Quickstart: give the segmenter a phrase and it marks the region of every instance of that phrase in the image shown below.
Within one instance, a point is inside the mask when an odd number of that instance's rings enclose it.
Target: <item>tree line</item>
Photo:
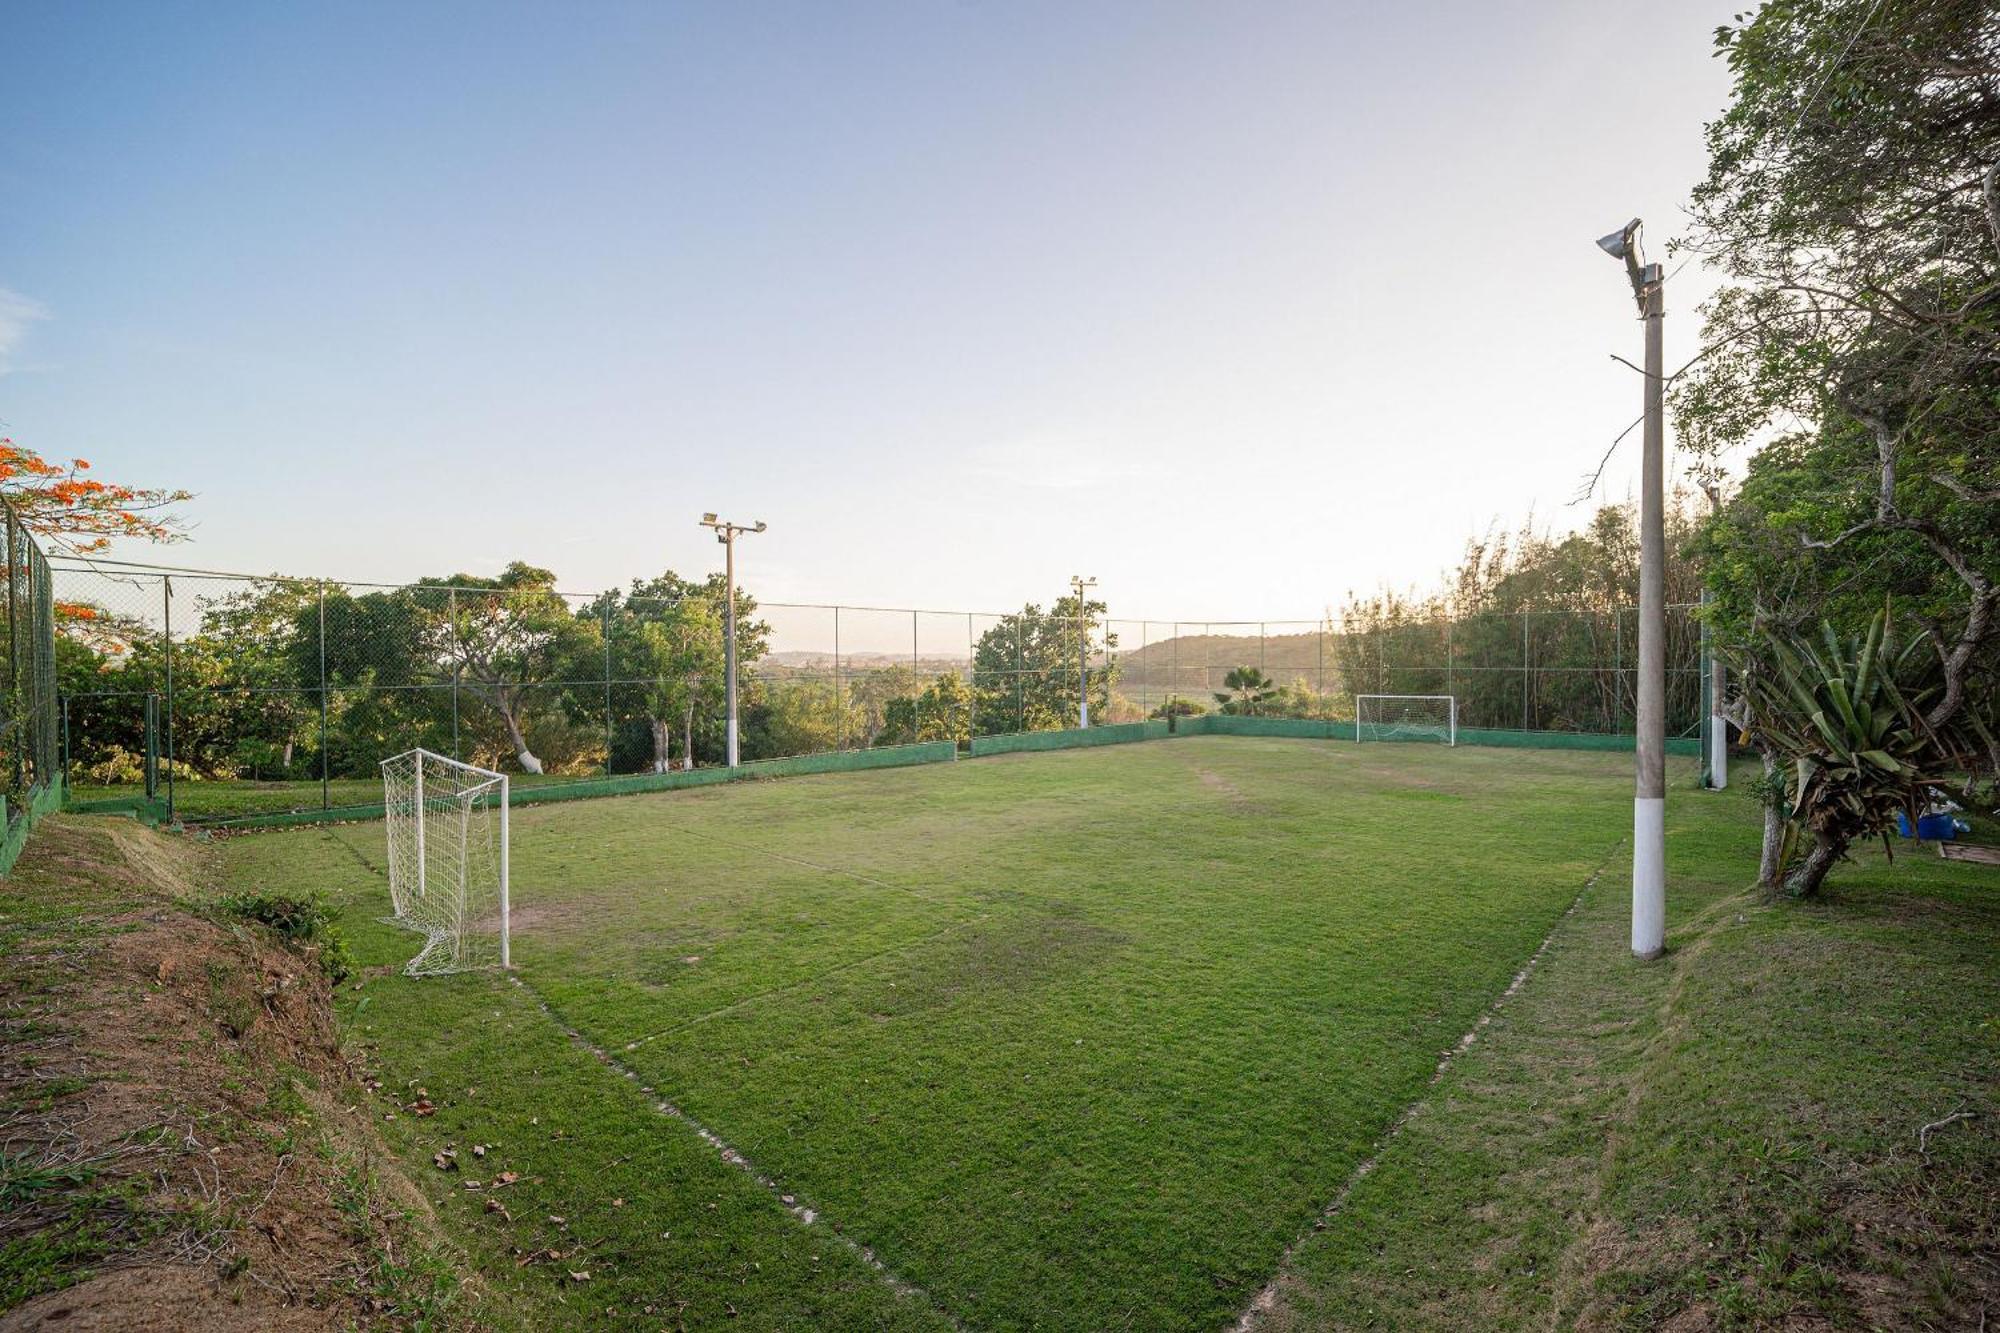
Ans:
[[[457,574],[373,592],[274,577],[248,589],[197,597],[194,626],[175,625],[171,645],[159,625],[87,603],[66,603],[58,643],[58,683],[67,699],[71,766],[88,781],[137,781],[149,736],[162,759],[170,694],[175,771],[194,778],[274,780],[372,776],[382,758],[415,746],[525,773],[655,772],[722,762],[724,755],[724,586],[720,573],[692,580],[671,571],[583,601],[558,593],[553,572],[516,561],[494,578]],[[1104,626],[1104,603],[1063,599],[1002,618],[979,640],[971,666],[926,676],[902,665],[830,675],[763,666],[771,637],[753,595],[740,588],[735,593],[741,750],[748,759],[928,740],[968,742],[973,734],[1072,725],[1080,695],[1078,649],[1099,655],[1088,688],[1102,717],[1118,674],[1100,659],[1117,637]]]

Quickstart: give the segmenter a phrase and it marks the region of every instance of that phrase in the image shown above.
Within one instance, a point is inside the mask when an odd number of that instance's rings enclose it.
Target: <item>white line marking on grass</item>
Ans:
[[[846,1234],[823,1213],[790,1192],[700,1121],[669,1100],[659,1099],[654,1102],[655,1111],[688,1127],[717,1152],[720,1159],[749,1177],[807,1229],[823,1233],[864,1263],[899,1297],[920,1301],[945,1318],[955,1328],[965,1328],[954,1314],[923,1289],[893,1272],[870,1247]],[[654,1088],[641,1082],[639,1074],[569,1024],[534,987],[512,973],[508,979],[531,996],[544,1015],[577,1046],[589,1052],[605,1067],[638,1085],[641,1092],[653,1096]]]
[[[1378,1165],[1387,1150],[1452,1065],[1453,1061],[1473,1046],[1481,1029],[1487,1027],[1506,1001],[1520,991],[1562,927],[1577,911],[1625,840],[1621,837],[1581,886],[1570,903],[1503,991],[1493,1000],[1457,1042],[1442,1055],[1421,1094],[1403,1109],[1378,1139],[1371,1154],[1356,1166],[1331,1200],[1316,1217],[1314,1227],[1296,1239],[1281,1253],[1275,1273],[1231,1326],[1231,1333],[1252,1333],[1276,1305],[1280,1289],[1298,1249],[1343,1208],[1355,1189]]]

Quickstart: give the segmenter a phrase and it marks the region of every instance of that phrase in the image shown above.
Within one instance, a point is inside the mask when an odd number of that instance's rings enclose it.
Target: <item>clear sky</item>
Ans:
[[[1728,90],[1710,35],[1737,2],[1191,3],[46,5],[0,0],[6,95],[0,163],[0,432],[118,480],[192,488],[193,541],[156,557],[211,567],[392,580],[531,560],[580,590],[718,562],[701,511],[771,523],[742,548],[751,588],[763,598],[988,609],[1055,597],[1072,571],[1097,575],[1115,616],[1309,618],[1350,591],[1428,581],[1493,521],[1577,522],[1565,501],[1639,403],[1638,378],[1607,355],[1639,353],[1627,286],[1591,239],[1641,213],[1658,252],[1703,166],[1702,131]],[[1668,364],[1694,347],[1698,268],[1669,288]],[[1628,445],[1606,483],[1622,499],[1637,468]]]

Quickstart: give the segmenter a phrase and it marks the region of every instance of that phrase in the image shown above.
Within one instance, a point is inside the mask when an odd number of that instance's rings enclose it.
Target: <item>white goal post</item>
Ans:
[[[508,776],[417,748],[382,761],[393,922],[426,935],[425,947],[403,968],[406,975],[423,977],[510,964]]]
[[[1365,694],[1356,696],[1356,741],[1400,741],[1407,740],[1440,741],[1449,746],[1456,745],[1456,698],[1450,695],[1412,695]]]

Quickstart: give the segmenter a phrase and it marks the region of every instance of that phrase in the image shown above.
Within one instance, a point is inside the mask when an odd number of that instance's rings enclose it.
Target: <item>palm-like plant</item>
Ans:
[[[1887,615],[1876,615],[1864,636],[1842,636],[1830,625],[1823,626],[1820,643],[1782,631],[1766,631],[1760,668],[1744,674],[1750,725],[1781,761],[1788,826],[1788,855],[1809,838],[1810,845],[1785,879],[1787,890],[1800,897],[1816,893],[1828,872],[1858,838],[1886,835],[1899,811],[1920,811],[1933,784],[1943,779],[1952,756],[1926,722],[1920,704],[1935,689],[1922,679],[1934,658],[1923,635],[1896,649],[1888,642]]]
[[[1213,695],[1225,713],[1253,715],[1278,692],[1274,682],[1255,666],[1240,666],[1229,671],[1224,678],[1226,692],[1218,692]]]

